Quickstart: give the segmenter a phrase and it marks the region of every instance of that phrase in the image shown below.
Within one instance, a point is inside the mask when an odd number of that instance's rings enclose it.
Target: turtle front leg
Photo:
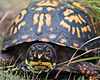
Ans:
[[[78,71],[88,78],[91,79],[92,79],[96,78],[99,73],[100,75],[100,69],[96,69],[91,63],[87,62],[83,61],[85,62],[80,62],[71,64],[70,66],[73,66],[73,70],[74,69]]]

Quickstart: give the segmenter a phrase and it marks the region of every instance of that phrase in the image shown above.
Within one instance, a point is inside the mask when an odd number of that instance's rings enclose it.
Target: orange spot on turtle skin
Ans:
[[[23,19],[27,12],[26,10],[22,10],[21,13],[21,18],[19,14],[15,19],[15,23],[17,24],[18,23]]]
[[[15,27],[13,33],[14,34],[18,33],[17,32],[17,27]]]
[[[81,71],[84,75],[85,71],[84,70]]]
[[[88,74],[90,74],[90,71],[85,72]]]
[[[63,20],[60,22],[60,26],[61,25],[66,28],[67,28],[70,33],[71,26],[68,24]]]
[[[69,16],[67,15],[74,13],[74,11],[69,9],[65,9],[67,10],[63,12],[64,17],[65,16]]]
[[[64,43],[68,41],[66,39],[62,39],[61,38],[60,43]]]
[[[13,41],[12,39],[12,43],[14,43],[18,41],[18,39],[14,39]]]
[[[34,25],[38,23],[38,20],[39,14],[34,14],[33,17],[33,23]]]
[[[38,3],[37,2],[37,6],[50,6],[57,7],[59,4],[59,2],[54,1],[56,0],[52,0],[52,1],[51,3],[49,0],[45,2],[43,1],[42,1]]]
[[[81,38],[80,33],[80,31],[78,27],[76,27],[77,35],[78,38]]]
[[[93,71],[90,73],[93,75],[96,73]]]
[[[86,69],[86,67],[82,69],[85,71]]]
[[[73,43],[74,47],[78,47],[79,45],[79,44],[75,42]]]
[[[83,68],[82,67],[79,68],[82,72]]]
[[[34,10],[36,11],[42,11],[43,9],[43,7],[39,7]]]
[[[51,34],[50,33],[49,38],[54,39],[57,37],[55,34]]]
[[[23,26],[27,23],[24,21],[22,22],[18,25],[18,30],[20,30],[22,26]]]
[[[78,65],[80,70],[82,71],[83,69],[81,65]]]
[[[47,42],[50,41],[46,38],[42,38],[41,41]]]
[[[22,34],[21,39],[27,39],[29,37],[26,33],[25,35],[23,35]]]
[[[85,64],[82,64],[82,66],[87,67],[89,67]]]
[[[42,25],[44,24],[44,19],[43,21],[44,17],[44,14],[41,14],[40,17],[39,25],[38,26],[38,30],[36,30],[40,33],[42,29]]]
[[[47,6],[47,11],[54,11],[55,9],[56,8],[48,7]]]
[[[76,34],[75,33],[75,27],[72,27],[72,35]]]
[[[49,26],[51,25],[51,15],[49,14],[45,14],[46,20],[46,25]]]

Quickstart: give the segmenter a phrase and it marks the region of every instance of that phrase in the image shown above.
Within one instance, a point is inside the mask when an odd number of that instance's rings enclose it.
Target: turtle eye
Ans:
[[[33,48],[30,48],[30,50],[32,53],[35,52],[35,47],[31,47]]]

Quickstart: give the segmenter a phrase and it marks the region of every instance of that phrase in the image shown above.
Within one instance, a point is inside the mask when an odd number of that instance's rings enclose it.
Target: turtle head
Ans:
[[[29,48],[27,52],[27,57],[25,62],[28,66],[27,67],[28,69],[35,72],[35,73],[42,72],[40,71],[45,72],[46,72],[54,68],[56,64],[57,59],[56,61],[57,56],[56,58],[56,52],[54,48],[49,44],[45,43],[34,43],[36,44],[32,44]]]

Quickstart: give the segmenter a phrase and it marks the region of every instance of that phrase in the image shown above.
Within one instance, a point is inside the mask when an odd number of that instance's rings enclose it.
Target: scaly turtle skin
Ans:
[[[56,65],[70,59],[75,51],[83,44],[87,41],[99,35],[100,33],[100,28],[94,24],[94,23],[91,17],[87,14],[88,10],[84,7],[79,4],[80,3],[74,2],[61,2],[54,0],[42,0],[40,1],[31,3],[28,7],[22,10],[16,17],[13,21],[11,26],[8,32],[9,35],[4,39],[3,46],[2,55],[9,55],[11,56],[7,57],[4,56],[3,61],[5,58],[5,62],[10,62],[10,58],[9,60],[8,58],[14,56],[14,59],[12,60],[17,60],[15,59],[19,58],[18,61],[22,67],[27,67],[27,69],[36,73],[39,72],[46,72],[53,69],[56,69]],[[90,62],[83,61],[83,62],[74,63],[69,65],[69,67],[71,67],[78,72],[83,74],[89,78],[95,76],[99,73],[100,70],[96,70],[94,66],[90,64]],[[82,47],[78,53],[77,54],[77,55],[81,54],[86,51],[90,49],[96,48],[100,46],[100,40],[97,40]],[[97,53],[92,52],[83,56],[81,57],[90,57],[97,56]],[[65,67],[66,69],[67,71],[67,67]]]

